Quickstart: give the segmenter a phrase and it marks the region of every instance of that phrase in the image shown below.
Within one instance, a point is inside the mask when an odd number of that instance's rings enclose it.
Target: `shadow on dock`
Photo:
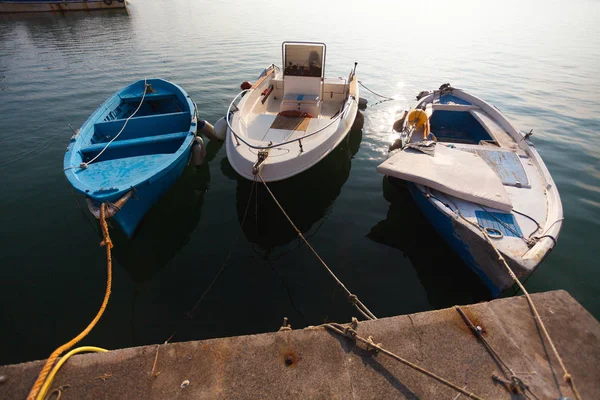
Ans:
[[[390,204],[386,219],[381,221],[370,230],[367,237],[375,242],[396,248],[402,252],[403,256],[409,259],[427,293],[428,302],[435,308],[443,308],[458,304],[469,304],[491,299],[491,295],[485,286],[476,275],[451,249],[425,218],[411,196],[407,188],[392,185],[385,176],[382,181],[384,197]]]

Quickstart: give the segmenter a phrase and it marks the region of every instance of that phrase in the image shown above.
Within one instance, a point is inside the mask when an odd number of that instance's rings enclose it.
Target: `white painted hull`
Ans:
[[[329,154],[345,138],[352,127],[358,110],[358,89],[356,76],[348,84],[350,88],[348,97],[339,101],[324,102],[321,114],[311,119],[305,131],[288,131],[273,129],[271,125],[279,110],[281,100],[276,90],[264,104],[260,104],[263,91],[273,85],[280,75],[274,71],[256,87],[248,91],[238,106],[239,110],[230,118],[230,124],[238,138],[228,129],[226,141],[226,148],[229,161],[236,172],[243,177],[250,180],[259,179],[254,174],[253,168],[258,159],[259,148],[272,146],[268,150],[268,156],[261,166],[260,173],[265,182],[280,181],[296,175],[312,167]],[[341,107],[345,107],[340,117],[338,112]],[[276,140],[275,131],[280,135],[280,140]],[[314,135],[310,133],[323,129]]]
[[[486,102],[461,90],[452,88],[451,96],[464,100],[469,104],[442,104],[436,95],[437,91],[422,98],[414,108],[426,110],[431,121],[436,110],[457,112],[462,111],[475,117],[495,143],[480,143],[470,144],[449,139],[438,142],[437,146],[451,146],[459,151],[478,152],[494,151],[513,157],[527,179],[527,183],[504,184],[511,202],[510,211],[484,207],[477,203],[416,183],[411,190],[419,205],[432,224],[463,259],[482,279],[495,296],[514,284],[504,265],[500,262],[481,229],[481,216],[492,219],[491,213],[508,216],[515,222],[499,224],[500,229],[508,226],[521,232],[507,232],[499,237],[489,237],[494,245],[506,260],[517,277],[522,279],[534,272],[556,244],[562,226],[563,210],[558,190],[550,174],[532,142],[513,126],[499,110]],[[407,129],[407,120],[402,126]],[[463,185],[473,184],[462,181]],[[478,154],[487,158],[486,154]]]
[[[126,1],[121,2],[117,0],[112,0],[108,5],[102,0],[90,0],[86,1],[76,0],[66,0],[64,1],[42,2],[28,1],[24,2],[18,1],[0,1],[0,13],[40,12],[53,12],[76,11],[94,10],[115,9],[119,9],[126,8]]]

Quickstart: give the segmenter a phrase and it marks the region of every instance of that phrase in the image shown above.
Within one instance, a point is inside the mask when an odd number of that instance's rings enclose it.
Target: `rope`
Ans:
[[[500,224],[510,231],[515,235],[525,242],[528,246],[534,246],[537,241],[537,240],[524,237],[524,236],[510,226],[505,223],[497,217],[482,205],[477,205],[484,211],[493,218]],[[521,213],[520,213],[518,214],[525,215]]]
[[[451,388],[472,399],[479,400],[483,400],[482,398],[472,393],[467,391],[455,384],[439,376],[434,373],[423,368],[409,361],[382,347],[381,344],[375,344],[371,337],[367,338],[361,337],[353,327],[345,327],[335,323],[328,323],[320,326],[322,326],[336,333],[364,343],[368,348],[372,348],[392,358],[417,371]],[[353,319],[354,326],[357,326],[357,321]]]
[[[238,243],[243,235],[243,228],[247,215],[251,201],[252,192],[255,190],[256,182],[253,182],[244,214],[240,227],[240,232],[235,242],[230,251],[226,257],[220,269],[215,276],[209,285],[205,290],[197,301],[192,309],[185,314],[190,318],[184,320],[180,325],[171,335],[165,342],[165,344],[169,343],[177,333],[179,331],[184,328],[186,323],[191,319],[192,319],[197,308],[216,282],[224,270],[230,259],[233,253],[237,247]],[[157,358],[158,356],[158,348],[157,350]],[[156,359],[155,362],[156,365]],[[154,366],[153,369],[154,372]]]
[[[565,382],[569,384],[574,395],[577,400],[581,400],[581,397],[575,386],[573,378],[566,368],[563,361],[558,352],[533,302],[530,295],[517,277],[501,254],[485,233],[482,228],[477,225],[482,232],[484,237],[494,250],[499,260],[506,268],[511,277],[524,294],[534,315],[536,323],[542,331],[561,367],[564,373],[563,378]],[[462,218],[466,220],[466,218],[459,214]]]
[[[312,246],[306,239],[285,211],[262,177],[259,171],[257,174],[264,185],[266,189],[278,207],[284,215],[298,235],[310,249],[317,258],[326,269],[336,282],[346,293],[348,299],[353,306],[366,318],[370,320],[375,320],[377,319],[373,313],[359,300],[357,296],[351,293],[328,266]]]
[[[39,399],[38,395],[48,376],[52,367],[59,356],[63,353],[71,348],[85,337],[95,326],[102,316],[106,308],[111,293],[112,279],[112,263],[111,250],[113,246],[109,234],[105,216],[105,204],[103,203],[100,210],[100,220],[104,239],[100,245],[106,247],[107,267],[107,282],[105,295],[101,306],[97,314],[87,327],[73,339],[56,349],[47,360],[32,388],[26,400]]]
[[[84,346],[72,350],[62,357],[58,363],[54,367],[48,376],[38,395],[37,396],[36,400],[41,400],[45,398],[47,392],[55,377],[55,376],[65,362],[73,355],[83,352],[108,352],[108,350],[102,348],[90,346]]]
[[[490,239],[485,231],[480,225],[473,222],[464,217],[454,202],[455,210],[453,209],[447,204],[436,198],[439,201],[461,218],[471,225],[480,230],[484,238],[490,245],[498,257],[498,261],[504,266],[513,280],[524,294],[533,314],[537,326],[541,329],[561,367],[564,373],[563,378],[570,387],[577,400],[581,400],[581,397],[575,386],[574,379],[568,371],[553,342],[530,296],[530,295],[508,264],[495,245]],[[431,194],[423,193],[426,196],[434,197]],[[555,244],[556,243],[554,238],[552,238]]]
[[[541,226],[540,225],[534,218],[524,213],[518,211],[513,208],[513,212],[520,215],[525,217],[532,221],[536,224],[537,228],[529,235],[529,239],[535,233],[541,230]]]
[[[368,91],[377,96],[386,100],[395,100],[394,98],[382,95],[377,93],[365,86],[362,82],[363,81],[358,81],[359,84]]]
[[[492,379],[501,383],[508,384],[513,392],[516,390],[520,390],[522,392],[529,391],[534,398],[538,398],[516,373],[515,373],[495,350],[482,334],[482,328],[479,326],[475,326],[472,322],[459,306],[455,306],[456,310],[475,335],[482,343],[486,349],[496,361],[496,362],[505,369],[499,368],[505,377],[511,381],[506,382],[495,375],[492,375]]]
[[[236,139],[242,142],[249,147],[255,149],[264,150],[282,146],[292,143],[297,142],[312,136],[326,129],[343,116],[350,107],[351,102],[357,100],[351,95],[345,103],[343,110],[336,115],[328,124],[314,131],[304,135],[298,138],[279,143],[273,144],[266,146],[256,146],[249,143],[236,133],[231,125],[230,116],[233,114],[232,107],[238,108],[234,103],[240,96],[254,89],[248,89],[240,92],[231,102],[226,115],[225,119],[229,129]]]
[[[448,205],[445,205],[449,208],[457,215],[471,225],[480,230],[484,238],[490,245],[498,257],[498,261],[504,266],[513,280],[524,294],[533,313],[536,324],[541,329],[561,367],[564,373],[563,378],[570,387],[577,400],[581,400],[580,395],[575,386],[573,378],[566,368],[563,361],[558,352],[530,296],[530,295],[508,264],[497,248],[480,225],[473,222],[464,217],[456,205],[455,206],[456,210],[452,210]]]
[[[63,171],[66,171],[70,169],[81,168],[85,169],[86,168],[100,157],[109,146],[112,142],[116,140],[124,130],[129,120],[135,116],[141,107],[145,98],[147,90],[147,80],[145,77],[144,82],[144,89],[141,101],[136,109],[126,120],[123,126],[119,132],[109,141],[99,153],[88,162],[83,162],[77,166],[66,167]]]

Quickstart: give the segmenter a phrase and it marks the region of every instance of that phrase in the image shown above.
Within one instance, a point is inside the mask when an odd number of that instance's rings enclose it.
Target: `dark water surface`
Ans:
[[[580,0],[569,2],[417,2],[402,8],[395,2],[221,2],[133,0],[128,12],[0,16],[0,292],[0,364],[44,358],[86,326],[99,307],[105,289],[106,267],[97,224],[81,209],[62,171],[63,154],[72,133],[66,124],[77,127],[113,92],[139,78],[162,77],[182,85],[198,104],[202,117],[213,122],[223,115],[243,80],[252,80],[269,62],[279,63],[282,40],[314,40],[328,43],[327,76],[346,76],[356,60],[360,79],[373,90],[398,99],[366,109],[364,130],[356,131],[317,168],[273,189],[313,245],[344,282],[379,317],[423,311],[487,299],[486,290],[425,221],[407,193],[386,186],[374,168],[385,159],[392,122],[420,90],[437,88],[444,81],[470,91],[498,106],[524,131],[534,128],[534,141],[560,189],[566,220],[556,249],[526,285],[532,292],[565,288],[595,316],[600,317],[598,232],[600,225],[600,45],[599,2]],[[165,341],[175,330],[177,341],[278,330],[285,315],[296,328],[329,320],[348,321],[355,313],[320,264],[297,238],[264,191],[252,192],[250,183],[239,180],[227,162],[224,145],[209,145],[210,162],[199,168],[189,167],[174,188],[146,218],[132,242],[115,233],[113,294],[103,319],[83,343],[112,349]],[[193,313],[189,312],[231,253],[223,273]],[[374,103],[379,99],[363,90],[361,95]]]

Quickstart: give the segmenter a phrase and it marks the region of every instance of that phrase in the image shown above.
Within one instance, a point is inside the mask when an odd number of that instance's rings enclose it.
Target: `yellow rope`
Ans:
[[[105,216],[105,204],[103,203],[100,210],[100,221],[104,239],[100,245],[106,247],[107,267],[108,272],[105,296],[99,311],[95,317],[91,322],[81,333],[71,340],[58,348],[50,355],[41,371],[26,400],[34,400],[38,398],[37,396],[45,382],[57,358],[63,353],[71,348],[85,337],[95,326],[105,311],[111,293],[112,277],[112,264],[111,249],[113,246],[109,234]]]
[[[46,380],[38,394],[36,400],[40,400],[44,399],[49,388],[53,381],[55,376],[62,366],[72,355],[83,352],[108,352],[108,350],[102,348],[90,346],[84,346],[72,350],[62,357],[49,374]]]

